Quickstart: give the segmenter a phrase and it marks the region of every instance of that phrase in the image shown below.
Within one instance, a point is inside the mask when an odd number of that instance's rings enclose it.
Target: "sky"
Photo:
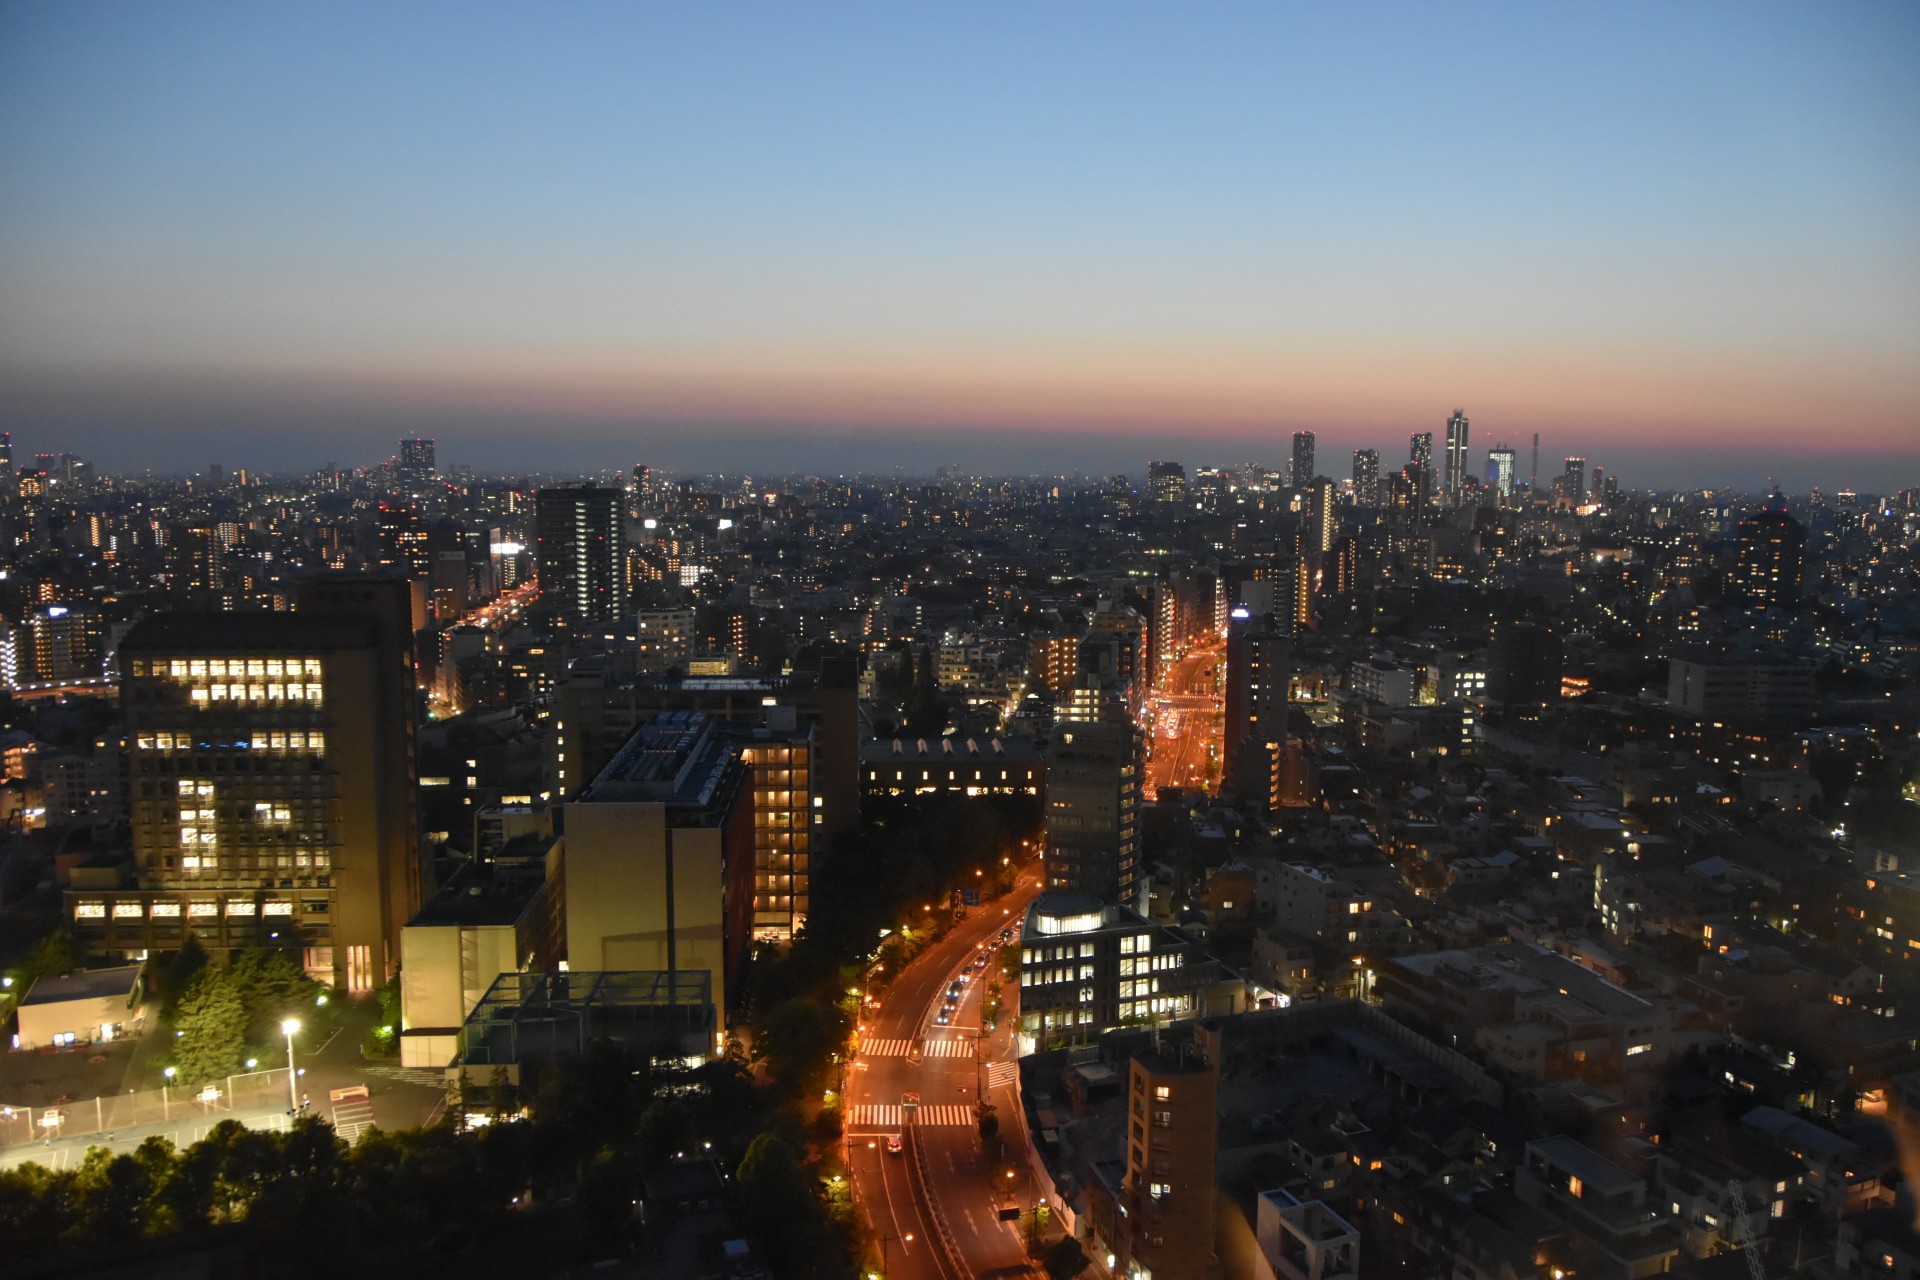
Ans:
[[[1284,464],[1293,430],[1317,432],[1321,472],[1343,476],[1355,446],[1403,461],[1407,436],[1468,412],[1476,471],[1489,445],[1541,441],[1543,475],[1580,453],[1637,485],[1786,482],[1878,490],[1920,483],[1920,13],[1913,3],[1459,4],[820,4],[42,3],[0,0],[0,420],[21,453],[73,448],[107,471],[367,464],[413,433],[438,436],[442,460],[498,469],[625,467],[756,472],[965,466],[994,471],[1143,471],[1147,458]]]

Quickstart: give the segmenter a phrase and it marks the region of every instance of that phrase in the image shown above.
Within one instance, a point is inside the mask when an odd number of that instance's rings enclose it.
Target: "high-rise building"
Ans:
[[[1489,478],[1500,502],[1506,505],[1512,498],[1514,480],[1515,450],[1503,443],[1489,450],[1488,459]]]
[[[422,488],[433,481],[437,477],[435,440],[428,438],[410,438],[399,441],[399,465],[401,482],[411,491]]]
[[[1149,494],[1153,502],[1165,504],[1184,504],[1187,496],[1186,476],[1182,464],[1172,461],[1154,461],[1149,463],[1148,480]]]
[[[1485,685],[1487,696],[1518,718],[1535,718],[1560,699],[1564,659],[1564,643],[1551,627],[1533,621],[1500,620],[1495,627],[1489,647]]]
[[[0,432],[0,504],[8,503],[17,497],[17,481],[12,450],[11,436],[9,432]]]
[[[1448,505],[1457,505],[1464,485],[1467,472],[1469,421],[1463,410],[1457,408],[1446,423],[1443,487]]]
[[[354,991],[370,991],[388,980],[399,963],[400,930],[420,905],[422,888],[413,746],[415,689],[408,585],[400,580],[342,576],[301,585],[294,613],[180,613],[151,615],[120,644],[121,702],[127,725],[133,847],[141,888],[68,893],[75,925],[89,950],[127,954],[178,949],[190,935],[215,954],[243,947],[301,948],[309,972]]]
[[[98,612],[91,606],[49,605],[27,616],[24,629],[29,642],[25,657],[30,657],[32,670],[27,680],[48,683],[99,678],[102,673],[103,651],[103,630]]]
[[[224,584],[224,550],[215,525],[204,523],[170,527],[167,532],[165,559],[171,589],[180,599],[199,607],[218,608]]]
[[[1225,721],[1223,745],[1228,754],[1245,739],[1277,743],[1285,738],[1288,690],[1291,679],[1291,641],[1271,614],[1257,614],[1245,606],[1237,606],[1230,615],[1226,644]]]
[[[1318,477],[1309,484],[1306,517],[1306,550],[1316,557],[1331,548],[1338,525],[1338,516],[1333,483],[1325,477]]]
[[[1096,1219],[1113,1221],[1117,1238],[1106,1243],[1116,1257],[1111,1275],[1151,1275],[1157,1280],[1200,1280],[1213,1274],[1215,1247],[1215,1188],[1220,1122],[1217,1110],[1218,1072],[1200,1044],[1171,1044],[1134,1056],[1129,1065],[1127,1156],[1117,1215],[1096,1214]]]
[[[1414,433],[1410,438],[1410,461],[1404,469],[1413,484],[1416,504],[1423,510],[1434,502],[1434,470],[1432,456],[1432,432]]]
[[[1301,431],[1293,433],[1290,483],[1294,488],[1302,488],[1310,484],[1315,474],[1315,455],[1316,437],[1312,431]]]
[[[1788,513],[1784,498],[1777,489],[1760,508],[1739,521],[1736,560],[1730,584],[1734,595],[1753,607],[1790,609],[1800,601],[1807,530]]]
[[[723,1011],[749,951],[754,899],[753,807],[739,745],[722,720],[696,712],[669,712],[641,726],[580,795],[565,806],[562,866],[567,960],[571,969],[594,971],[708,972],[714,1005]]]
[[[1140,875],[1138,811],[1141,799],[1141,751],[1138,733],[1122,701],[1096,688],[1082,688],[1059,705],[1054,738],[1048,754],[1046,882],[1049,889],[1071,889],[1095,895],[1103,902],[1143,910],[1145,879]]]
[[[814,728],[799,725],[790,708],[773,725],[752,731],[740,754],[750,770],[754,823],[753,937],[757,941],[788,943],[802,930],[809,912],[811,857],[816,816],[811,802],[814,795]]]
[[[382,502],[376,513],[376,530],[379,559],[382,566],[413,579],[424,581],[431,576],[432,560],[429,548],[429,525],[423,513],[409,502]]]
[[[621,491],[613,488],[569,487],[539,490],[536,500],[536,563],[542,599],[575,625],[612,623],[625,615],[627,599],[625,499]]]
[[[1379,455],[1376,449],[1359,449],[1354,451],[1352,474],[1354,503],[1361,508],[1377,508],[1380,502],[1379,483]]]
[[[1586,496],[1586,458],[1574,456],[1569,456],[1564,459],[1564,468],[1560,483],[1565,497],[1569,500],[1577,504]]]

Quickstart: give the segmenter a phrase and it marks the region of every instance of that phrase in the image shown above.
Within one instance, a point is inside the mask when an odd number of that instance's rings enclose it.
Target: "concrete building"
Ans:
[[[1218,1073],[1198,1043],[1182,1043],[1131,1057],[1128,1070],[1126,1163],[1123,1179],[1116,1189],[1104,1183],[1090,1190],[1091,1214],[1100,1238],[1113,1259],[1107,1273],[1130,1280],[1209,1280],[1215,1273],[1215,1167],[1219,1144],[1217,1111]]]
[[[1813,672],[1805,665],[1755,656],[1717,656],[1704,653],[1670,658],[1667,695],[1668,705],[1697,720],[1749,723],[1759,721],[1799,721],[1811,716],[1813,708]]]
[[[471,864],[439,889],[402,932],[400,1065],[435,1069],[450,1064],[458,1051],[460,1027],[501,975],[552,966],[559,941],[557,882],[546,877],[544,867],[532,874],[496,873],[482,864]],[[558,858],[557,847],[550,847],[549,860]]]
[[[1038,797],[1045,793],[1046,761],[1039,748],[1027,740],[994,738],[982,739],[948,737],[936,739],[893,739],[869,743],[861,749],[863,795],[902,795],[944,791],[970,795],[1021,794]]]
[[[1277,1188],[1260,1194],[1256,1211],[1256,1232],[1259,1249],[1254,1272],[1255,1280],[1359,1280],[1360,1232],[1332,1209],[1318,1200],[1302,1202],[1285,1190]]]
[[[738,742],[719,719],[698,713],[667,713],[641,727],[586,789],[566,806],[559,869],[565,914],[565,954],[571,968],[580,971],[705,971],[714,1005],[724,1011],[752,940],[755,832],[749,766],[742,760]]]
[[[624,493],[616,488],[575,487],[539,490],[536,500],[536,563],[542,599],[575,626],[613,623],[626,613],[627,591],[625,513]]]
[[[1090,689],[1078,691],[1089,696],[1064,707],[1046,763],[1046,809],[1047,825],[1045,869],[1046,887],[1091,893],[1103,901],[1133,908],[1144,906],[1145,881],[1140,872],[1138,811],[1141,801],[1142,773],[1140,736],[1124,706]]]
[[[142,968],[141,964],[106,969],[76,971],[63,976],[43,978],[33,984],[19,1004],[12,1048],[24,1051],[112,1041],[133,1032],[137,1025]]]
[[[1165,1023],[1195,1013],[1199,970],[1190,964],[1197,953],[1192,943],[1127,908],[1109,905],[1087,893],[1050,891],[1034,899],[1023,922],[1021,935],[1019,1048],[1022,1056],[1065,1042],[1088,1042],[1116,1026]]]
[[[400,932],[422,897],[414,764],[414,672],[407,583],[395,579],[331,578],[302,585],[297,613],[157,614],[135,627],[121,644],[121,701],[127,724],[132,842],[141,888],[68,893],[70,915],[85,946],[97,953],[133,956],[178,948],[190,933],[214,954],[245,946],[300,947],[309,973],[353,991],[372,991],[399,966]]]
[[[1521,1202],[1549,1213],[1575,1238],[1583,1255],[1577,1274],[1602,1280],[1635,1280],[1669,1270],[1679,1252],[1681,1232],[1674,1219],[1649,1203],[1646,1182],[1569,1137],[1547,1137],[1527,1144],[1524,1161],[1515,1176],[1515,1192]]]

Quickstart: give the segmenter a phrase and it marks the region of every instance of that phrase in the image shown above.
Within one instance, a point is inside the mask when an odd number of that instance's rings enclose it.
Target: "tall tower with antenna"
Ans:
[[[1538,490],[1538,463],[1540,435],[1536,430],[1532,438],[1532,453],[1530,483],[1530,492]]]

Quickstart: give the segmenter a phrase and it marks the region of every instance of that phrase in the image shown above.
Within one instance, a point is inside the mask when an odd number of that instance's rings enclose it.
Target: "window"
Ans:
[[[1568,1188],[1569,1194],[1576,1198],[1580,1198],[1583,1193],[1583,1184],[1581,1179],[1576,1176],[1570,1176],[1568,1182]]]
[[[1171,1090],[1170,1086],[1161,1085],[1154,1088],[1154,1095],[1156,1100],[1167,1101],[1171,1099]]]

